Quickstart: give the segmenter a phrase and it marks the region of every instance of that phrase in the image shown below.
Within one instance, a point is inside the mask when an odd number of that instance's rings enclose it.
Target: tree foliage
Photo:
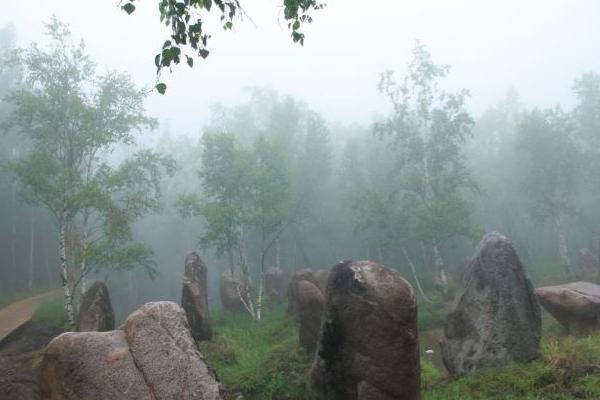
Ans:
[[[133,241],[132,224],[144,215],[158,208],[160,195],[159,181],[164,170],[171,172],[174,167],[172,160],[142,149],[120,163],[110,157],[116,146],[133,144],[136,132],[155,127],[156,122],[145,115],[143,106],[144,92],[136,87],[127,75],[113,72],[102,75],[96,75],[94,64],[86,54],[83,43],[73,44],[67,27],[54,17],[47,26],[47,33],[52,43],[47,51],[34,43],[28,49],[14,51],[11,62],[23,69],[23,83],[7,95],[6,101],[12,105],[12,111],[2,124],[3,128],[20,134],[29,144],[28,153],[7,165],[20,186],[22,198],[33,204],[42,205],[52,213],[59,228],[62,268],[61,273],[67,304],[72,308],[76,288],[89,272],[101,269],[125,269],[143,266],[151,273],[155,273],[151,249]]]
[[[160,80],[160,74],[163,68],[170,68],[184,60],[191,69],[197,56],[204,60],[210,53],[208,43],[211,36],[204,26],[209,15],[218,14],[223,30],[232,30],[237,19],[241,18],[246,13],[239,0],[159,0],[158,5],[160,16],[160,22],[171,28],[170,38],[164,42],[161,50],[155,57],[155,65],[157,69],[157,75]],[[291,33],[292,40],[304,45],[305,35],[302,31],[302,25],[312,22],[311,12],[323,8],[324,4],[316,0],[283,0],[283,14]],[[132,14],[136,10],[135,0],[127,0],[121,7],[127,14]],[[159,93],[164,94],[167,87],[165,83],[157,82],[156,89]]]

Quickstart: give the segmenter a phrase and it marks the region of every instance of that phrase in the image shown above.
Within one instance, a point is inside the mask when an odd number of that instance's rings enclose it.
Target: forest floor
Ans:
[[[17,328],[29,320],[33,315],[39,305],[59,295],[61,290],[59,289],[49,291],[21,300],[12,303],[0,309],[0,341]]]
[[[420,311],[420,338],[423,352],[421,360],[422,399],[427,400],[596,400],[600,398],[600,334],[578,338],[567,336],[555,320],[544,312],[543,335],[539,359],[528,363],[512,363],[501,369],[485,371],[469,377],[457,378],[449,376],[442,365],[438,343],[441,333],[439,315],[430,311],[435,307],[423,306]],[[298,324],[279,306],[265,311],[264,320],[257,324],[246,315],[215,312],[212,317],[214,332],[213,340],[199,343],[200,349],[221,380],[234,396],[241,393],[247,400],[305,400],[312,357],[298,345]],[[434,351],[433,355],[423,354],[428,347]]]

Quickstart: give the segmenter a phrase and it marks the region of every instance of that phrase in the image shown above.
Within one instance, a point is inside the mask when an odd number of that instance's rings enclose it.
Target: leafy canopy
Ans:
[[[209,55],[208,42],[211,36],[205,29],[205,22],[208,16],[215,13],[219,16],[224,30],[233,30],[235,20],[246,14],[239,0],[159,0],[160,22],[171,28],[171,36],[163,43],[161,51],[154,58],[158,79],[163,68],[171,68],[173,64],[178,65],[184,58],[189,68],[193,67],[195,55],[204,60]],[[305,34],[301,31],[302,24],[312,22],[311,11],[318,10],[324,7],[324,4],[316,0],[283,0],[283,9],[284,17],[291,32],[292,40],[297,43],[304,44]],[[126,13],[131,14],[136,10],[135,0],[127,0],[121,7]],[[155,88],[159,93],[164,94],[167,87],[165,83],[158,82]]]

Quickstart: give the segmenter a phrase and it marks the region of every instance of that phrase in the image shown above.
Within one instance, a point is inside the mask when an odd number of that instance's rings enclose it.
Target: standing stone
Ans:
[[[319,283],[312,269],[306,268],[297,270],[293,273],[292,277],[288,286],[287,294],[288,302],[288,307],[287,312],[297,318],[298,316],[298,283],[303,280],[305,280],[319,287]]]
[[[500,367],[511,361],[528,361],[537,357],[541,335],[541,313],[531,284],[512,244],[507,238],[495,231],[485,235],[479,244],[465,274],[452,311],[448,314],[441,343],[442,356],[444,363],[449,372],[455,374],[468,374],[484,368]]]
[[[207,268],[200,258],[197,253],[193,252],[186,256],[185,263],[185,271],[183,280],[182,297],[181,303],[185,311],[192,334],[195,340],[210,340],[212,337],[212,331],[210,326],[207,290]]]
[[[101,332],[113,330],[115,323],[115,319],[113,310],[110,299],[108,290],[104,282],[96,281],[91,285],[82,298],[77,323],[77,330],[81,332],[92,331],[96,331]]]
[[[586,335],[600,329],[600,285],[587,282],[575,282],[566,284],[554,286],[540,287],[534,290],[541,305],[562,325],[566,328],[568,332],[577,335]]]
[[[124,331],[96,332],[71,332],[62,334],[50,342],[44,353],[41,369],[41,400],[104,400],[108,399],[123,400],[222,400],[221,386],[197,349],[191,336],[183,308],[172,302],[156,302],[146,304],[128,317],[124,326]]]
[[[317,280],[319,289],[320,289],[323,294],[324,295],[325,295],[327,282],[330,270],[328,269],[323,269],[319,270],[316,270],[314,274]]]
[[[221,274],[220,287],[220,296],[223,309],[232,312],[239,312],[245,310],[242,300],[240,298],[240,293],[243,293],[243,284],[241,275],[237,272],[232,273],[229,269]]]
[[[280,268],[274,267],[267,270],[263,275],[263,282],[265,293],[268,299],[272,300],[271,301],[279,304],[284,302],[285,298],[285,279],[283,271]]]
[[[317,353],[311,372],[311,395],[317,400],[418,400],[420,396],[420,364],[417,327],[417,305],[412,287],[398,272],[369,261],[343,261],[332,267],[327,284],[325,314],[320,336]]]
[[[299,339],[300,345],[309,351],[314,351],[316,347],[318,340],[321,322],[321,318],[323,314],[325,299],[320,289],[315,285],[305,280],[301,280],[297,285],[298,294],[297,301],[299,322]]]

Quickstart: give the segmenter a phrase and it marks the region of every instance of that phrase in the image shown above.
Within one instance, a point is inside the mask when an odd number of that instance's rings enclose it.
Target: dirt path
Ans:
[[[60,289],[50,291],[22,300],[13,303],[1,309],[0,310],[0,341],[16,328],[17,328],[30,319],[39,304],[47,300],[55,297],[61,293]]]

